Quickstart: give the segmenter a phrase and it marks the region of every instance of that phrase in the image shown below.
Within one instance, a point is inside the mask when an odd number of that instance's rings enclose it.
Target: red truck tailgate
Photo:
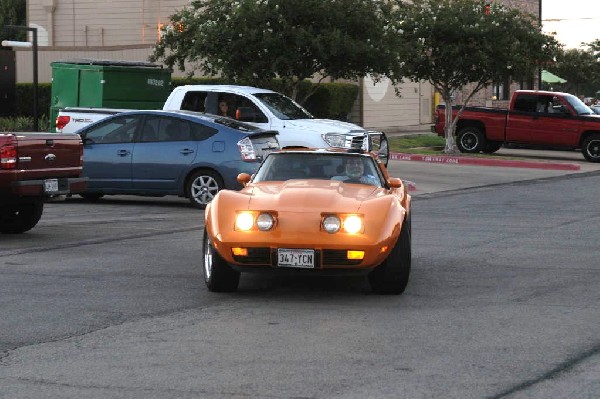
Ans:
[[[81,172],[82,160],[82,154],[80,145],[81,139],[79,135],[75,134],[37,133],[26,133],[26,134],[14,133],[17,138],[17,151],[18,155],[16,167],[16,171],[22,171],[27,174],[28,179],[45,178],[49,174],[54,177],[79,176]]]

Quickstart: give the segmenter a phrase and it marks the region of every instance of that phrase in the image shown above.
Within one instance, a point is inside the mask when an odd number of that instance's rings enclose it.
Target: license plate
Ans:
[[[279,248],[278,251],[278,266],[286,267],[303,268],[314,268],[315,263],[314,259],[315,255],[314,250],[308,249],[289,249]]]
[[[48,179],[44,180],[44,189],[46,193],[55,193],[59,191],[58,184],[58,179]]]

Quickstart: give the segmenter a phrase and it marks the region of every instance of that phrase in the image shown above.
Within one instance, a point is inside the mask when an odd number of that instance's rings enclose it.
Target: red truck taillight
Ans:
[[[70,116],[57,116],[55,124],[57,130],[62,130],[70,121]]]
[[[5,145],[0,148],[0,169],[15,169],[16,165],[17,157],[17,150],[16,146],[12,145]]]

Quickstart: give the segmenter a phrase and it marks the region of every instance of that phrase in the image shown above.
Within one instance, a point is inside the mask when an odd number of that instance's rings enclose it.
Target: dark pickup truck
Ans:
[[[586,160],[592,162],[600,162],[600,117],[575,96],[567,93],[543,91],[519,90],[514,92],[508,109],[481,107],[466,107],[456,125],[457,146],[462,153],[494,153],[504,144],[512,144],[530,146],[535,148],[580,149]],[[444,138],[445,116],[445,106],[437,106],[433,131]],[[453,119],[458,112],[459,107],[453,107]]]
[[[86,186],[87,178],[81,177],[83,160],[83,147],[81,137],[75,134],[37,133],[0,133],[0,233],[22,233],[31,229],[37,224],[41,217],[45,201],[51,196],[76,193],[83,191]]]

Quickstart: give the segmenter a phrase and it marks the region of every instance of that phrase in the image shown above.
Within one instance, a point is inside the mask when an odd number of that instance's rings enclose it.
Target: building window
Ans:
[[[493,88],[493,96],[495,100],[508,100],[509,96],[509,90],[510,84],[508,80],[503,81],[505,82],[498,83],[494,83]]]

